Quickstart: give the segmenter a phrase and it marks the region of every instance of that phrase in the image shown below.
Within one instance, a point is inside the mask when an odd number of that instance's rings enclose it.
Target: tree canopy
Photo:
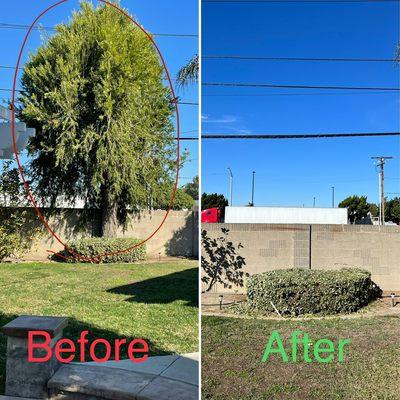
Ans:
[[[194,83],[198,81],[199,67],[199,57],[196,53],[189,62],[178,71],[177,77],[177,81],[178,85],[182,86],[186,86],[191,83]]]
[[[192,181],[188,183],[182,187],[185,192],[189,195],[195,200],[198,200],[199,196],[199,177],[197,176],[195,176]]]
[[[370,205],[368,204],[366,196],[360,196],[354,195],[348,197],[341,202],[338,206],[341,208],[348,208],[348,215],[350,223],[354,223],[359,220],[367,216],[370,209]]]
[[[118,223],[125,221],[128,213],[141,210],[165,195],[166,187],[171,197],[175,170],[176,150],[171,119],[173,112],[170,90],[163,84],[163,69],[155,50],[145,34],[114,7],[103,5],[94,8],[90,3],[84,2],[68,23],[57,26],[56,33],[47,39],[37,51],[31,55],[23,70],[20,118],[36,129],[36,136],[31,139],[28,149],[31,158],[29,174],[34,183],[35,194],[54,203],[60,195],[68,201],[83,200],[87,208],[102,209],[103,235],[111,235]]]
[[[391,221],[399,225],[400,221],[400,197],[396,197],[392,199],[385,202],[385,220],[387,221]]]
[[[227,206],[228,206],[228,200],[221,194],[214,193],[210,194],[204,193],[202,195],[201,202],[201,206],[202,210],[208,209],[211,208],[223,208]]]
[[[176,194],[172,208],[174,210],[191,210],[194,205],[194,199],[181,188],[177,188]],[[152,208],[161,209],[165,210],[169,207],[170,199],[170,195],[168,191],[165,191],[165,195],[160,197],[156,202],[152,204]]]

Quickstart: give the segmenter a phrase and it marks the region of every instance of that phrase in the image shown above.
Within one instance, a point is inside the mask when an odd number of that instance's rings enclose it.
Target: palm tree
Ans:
[[[177,82],[179,86],[187,86],[188,84],[197,82],[198,78],[199,70],[199,57],[196,53],[192,58],[187,64],[178,71],[177,78]]]

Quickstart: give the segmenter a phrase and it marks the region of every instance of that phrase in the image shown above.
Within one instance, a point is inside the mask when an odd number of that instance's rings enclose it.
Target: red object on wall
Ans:
[[[223,222],[222,219],[222,213],[220,208],[211,208],[209,209],[203,210],[201,213],[201,223],[214,223]]]

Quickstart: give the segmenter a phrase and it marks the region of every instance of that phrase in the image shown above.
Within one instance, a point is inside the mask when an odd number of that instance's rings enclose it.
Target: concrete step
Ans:
[[[198,387],[194,385],[155,374],[152,374],[110,367],[82,364],[71,364],[67,365],[63,365],[48,382],[49,396],[51,400],[163,400],[194,400],[198,399]]]
[[[181,355],[155,356],[150,357],[143,363],[133,363],[128,359],[117,362],[113,361],[109,361],[105,363],[88,362],[86,365],[98,366],[99,368],[108,367],[122,369],[134,372],[139,372],[156,375],[194,385],[198,386],[199,358],[199,353],[188,353]]]

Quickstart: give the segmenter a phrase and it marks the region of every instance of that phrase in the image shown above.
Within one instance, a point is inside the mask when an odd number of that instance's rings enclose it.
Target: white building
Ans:
[[[348,214],[346,208],[324,208],[286,207],[225,207],[225,223],[251,223],[280,224],[348,224]]]

